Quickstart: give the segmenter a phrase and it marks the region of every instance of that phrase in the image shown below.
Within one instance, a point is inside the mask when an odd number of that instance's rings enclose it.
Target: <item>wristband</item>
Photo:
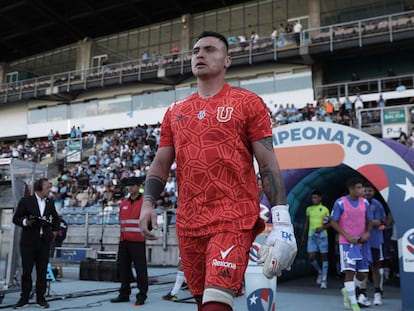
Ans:
[[[291,221],[289,211],[289,206],[287,205],[276,205],[271,208],[272,216],[272,220],[273,224],[277,223],[284,224],[291,224]]]

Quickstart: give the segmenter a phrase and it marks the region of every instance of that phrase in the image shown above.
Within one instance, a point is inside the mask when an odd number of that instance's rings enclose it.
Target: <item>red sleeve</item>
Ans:
[[[252,97],[247,98],[249,102],[245,106],[248,110],[247,112],[250,117],[247,121],[247,133],[249,141],[257,141],[266,137],[272,136],[272,130],[271,123],[270,114],[269,110],[266,105],[260,97],[252,93]]]
[[[173,143],[173,138],[171,128],[171,112],[172,106],[170,106],[167,110],[162,121],[160,131],[161,129],[161,134],[159,146],[162,147],[167,146],[171,146],[175,143]]]

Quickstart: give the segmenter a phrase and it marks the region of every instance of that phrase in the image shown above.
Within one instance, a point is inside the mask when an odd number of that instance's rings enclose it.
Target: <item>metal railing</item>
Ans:
[[[91,88],[156,78],[191,73],[191,50],[175,54],[161,55],[155,60],[150,59],[146,60],[140,59],[102,66],[54,74],[0,85],[0,101],[6,102],[57,94],[68,93],[72,91],[79,91]],[[305,30],[300,33],[300,46],[308,46],[309,49],[328,46],[329,50],[333,51],[337,48],[344,48],[360,47],[374,43],[376,39],[389,42],[414,36],[414,10],[402,13],[394,14],[327,26],[318,28]],[[294,33],[282,33],[275,38],[263,37],[255,42],[249,40],[245,43],[231,46],[229,52],[233,59],[233,63],[240,64],[251,64],[271,60],[276,61],[281,53],[298,48]],[[285,57],[298,56],[298,52],[291,54],[287,53]],[[268,57],[259,57],[264,54]]]
[[[366,94],[378,94],[386,92],[397,91],[414,90],[414,74],[407,75],[403,75],[387,77],[375,79],[370,79],[338,83],[315,86],[314,90],[316,97],[339,98],[359,94],[361,95]]]
[[[399,13],[365,19],[316,28],[303,31],[301,39],[303,43],[315,45],[328,44],[330,51],[333,51],[337,46],[346,41],[354,41],[354,46],[358,47],[362,47],[363,45],[374,41],[375,37],[386,36],[386,41],[393,42],[396,36],[401,33],[408,32],[414,28],[414,11],[408,11]]]

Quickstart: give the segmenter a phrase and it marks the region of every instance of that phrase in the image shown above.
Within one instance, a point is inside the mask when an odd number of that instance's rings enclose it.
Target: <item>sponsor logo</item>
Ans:
[[[227,249],[223,251],[220,251],[221,256],[224,261],[227,256],[231,251],[234,247],[234,245],[233,245]]]
[[[219,273],[220,276],[230,278],[231,276],[230,272],[227,268],[225,269]]]
[[[181,114],[179,114],[176,119],[176,121],[180,121],[184,119],[184,116]]]
[[[292,241],[293,233],[290,233],[285,231],[281,231],[281,235],[282,239],[283,239],[287,240]]]
[[[237,267],[238,266],[234,263],[223,261],[215,259],[213,259],[212,264],[212,266],[218,267],[222,267],[229,268],[235,270]]]

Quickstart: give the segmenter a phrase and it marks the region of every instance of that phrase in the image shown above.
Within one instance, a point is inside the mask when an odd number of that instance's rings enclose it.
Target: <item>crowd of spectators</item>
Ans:
[[[341,103],[334,99],[324,99],[320,98],[314,103],[308,103],[301,109],[296,108],[294,104],[284,104],[286,105],[279,104],[278,106],[276,103],[271,111],[273,125],[276,126],[282,125],[294,122],[309,121],[333,122],[348,126],[354,126],[356,123],[356,107],[346,98],[343,103]]]
[[[78,207],[83,208],[98,205],[103,201],[109,206],[114,206],[119,204],[126,194],[125,179],[134,176],[145,176],[156,153],[160,137],[159,123],[155,126],[147,125],[124,129],[115,130],[102,138],[102,143],[98,145],[95,151],[81,162],[74,164],[71,169],[65,168],[53,183],[52,191],[58,208],[73,208]],[[157,203],[160,209],[170,209],[175,208],[177,191],[175,184],[175,168],[171,167],[171,173],[162,196]]]
[[[302,31],[302,25],[298,19],[294,24],[287,22],[286,24],[280,23],[279,27],[273,27],[269,35],[264,36],[265,41],[262,40],[262,42],[269,40],[271,44],[269,46],[275,47],[279,47],[279,48],[291,45],[300,45],[300,34]],[[244,34],[240,34],[236,36],[231,33],[227,38],[230,50],[230,54],[234,48],[239,47],[243,48],[248,47],[250,43],[254,46],[258,44],[260,36],[254,29],[250,35]]]
[[[34,139],[30,140],[26,139],[24,140],[16,140],[13,142],[8,142],[0,141],[0,158],[13,158],[23,160],[36,162],[40,162],[45,156],[53,152],[53,144],[46,140],[38,139]]]

